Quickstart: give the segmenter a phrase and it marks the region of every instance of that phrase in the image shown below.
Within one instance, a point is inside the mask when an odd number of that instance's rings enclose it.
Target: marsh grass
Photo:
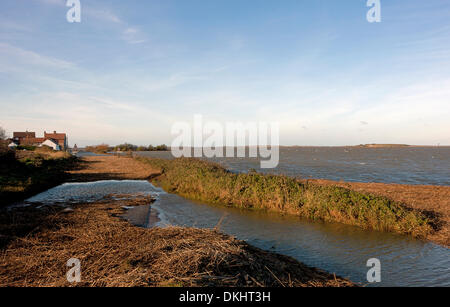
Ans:
[[[63,182],[66,177],[66,171],[75,167],[77,163],[77,159],[69,154],[64,152],[57,152],[42,150],[32,152],[13,152],[0,156],[0,206],[26,198]]]
[[[266,175],[253,172],[246,174],[237,174],[229,172],[220,165],[196,159],[188,159],[184,158],[173,160],[142,158],[136,158],[161,170],[161,175],[156,178],[156,182],[169,192],[176,193],[185,197],[196,200],[224,204],[228,206],[250,209],[261,209],[297,215],[314,220],[337,222],[369,229],[407,234],[417,237],[426,237],[432,230],[430,222],[421,212],[407,208],[401,204],[385,197],[359,192],[336,186],[322,185],[316,183],[300,181],[294,178],[278,175]]]

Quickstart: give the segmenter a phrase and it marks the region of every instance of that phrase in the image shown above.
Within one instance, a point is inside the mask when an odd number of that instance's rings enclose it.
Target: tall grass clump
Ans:
[[[66,171],[74,168],[77,164],[77,158],[65,152],[54,152],[50,150],[40,148],[33,152],[10,151],[6,154],[0,155],[0,208],[4,205],[21,200],[59,184],[63,182],[67,176]]]
[[[247,174],[241,174],[231,173],[219,165],[196,159],[188,159],[184,158],[172,160],[136,158],[161,170],[161,175],[154,180],[168,192],[175,193],[188,198],[207,202],[224,204],[229,206],[250,209],[261,209],[297,215],[315,220],[338,222],[363,228],[408,234],[418,237],[424,237],[433,230],[428,219],[418,211],[409,209],[396,202],[385,197],[362,193],[340,187],[301,182],[294,178],[278,175],[265,175],[254,172]]]

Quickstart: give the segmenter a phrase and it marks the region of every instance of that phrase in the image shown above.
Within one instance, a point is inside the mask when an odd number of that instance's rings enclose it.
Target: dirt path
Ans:
[[[107,156],[91,156],[87,157],[83,157],[82,161],[77,169],[69,172],[71,175],[70,181],[83,182],[101,180],[145,180],[158,173],[158,170],[154,170],[148,165],[140,162],[132,158],[127,157]]]

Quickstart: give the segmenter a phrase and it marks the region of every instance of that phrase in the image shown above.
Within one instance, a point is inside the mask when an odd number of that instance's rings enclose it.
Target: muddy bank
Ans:
[[[82,269],[82,282],[78,286],[279,286],[305,287],[338,286],[354,286],[351,282],[322,271],[308,267],[292,258],[260,250],[234,238],[216,231],[174,227],[162,229],[144,229],[133,226],[119,217],[124,214],[123,206],[135,206],[148,205],[151,199],[142,196],[129,200],[118,200],[108,199],[92,204],[77,204],[70,211],[55,207],[47,207],[39,209],[33,207],[17,209],[9,212],[2,211],[0,216],[3,247],[0,253],[0,286],[70,286],[66,279],[66,261],[71,258],[80,258]]]

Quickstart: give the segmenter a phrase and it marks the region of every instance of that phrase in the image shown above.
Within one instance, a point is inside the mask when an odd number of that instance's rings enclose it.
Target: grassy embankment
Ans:
[[[394,232],[425,238],[432,230],[431,223],[421,212],[407,208],[396,202],[385,197],[350,190],[342,187],[322,185],[308,182],[301,182],[293,178],[277,175],[264,175],[256,173],[244,174],[234,174],[215,164],[194,159],[187,159],[167,160],[143,158],[136,158],[161,170],[161,175],[155,179],[156,183],[163,187],[166,191],[179,194],[185,197],[197,200],[250,209],[262,209],[297,215],[314,220],[337,222],[374,230]]]
[[[67,178],[66,171],[70,170],[76,165],[77,159],[69,154],[64,152],[55,152],[43,149],[38,149],[35,151],[27,151],[7,152],[0,155],[0,206],[8,204],[12,202],[21,200],[52,187],[61,183]]]

